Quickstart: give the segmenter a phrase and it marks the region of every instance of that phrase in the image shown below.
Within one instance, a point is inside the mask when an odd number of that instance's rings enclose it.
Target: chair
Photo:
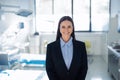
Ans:
[[[92,51],[91,50],[92,46],[90,41],[86,40],[85,43],[87,54],[88,58],[88,62],[91,63],[93,62],[93,58]]]

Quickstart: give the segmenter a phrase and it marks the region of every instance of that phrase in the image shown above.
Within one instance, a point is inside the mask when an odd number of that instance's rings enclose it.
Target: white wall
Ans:
[[[106,54],[105,50],[106,46],[103,45],[106,45],[106,33],[76,33],[75,36],[76,34],[76,39],[82,41],[90,41],[92,45],[91,51],[93,55],[99,55]],[[57,34],[53,33],[46,34],[48,33],[44,34],[41,34],[40,37],[40,45],[41,43],[40,49],[40,53],[43,54],[47,52],[44,50],[46,41],[48,43],[49,43],[53,41],[55,41],[56,37],[56,35]]]

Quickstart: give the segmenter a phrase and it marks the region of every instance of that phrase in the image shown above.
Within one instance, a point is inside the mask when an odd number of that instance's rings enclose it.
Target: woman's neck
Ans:
[[[70,39],[70,37],[62,37],[62,38],[64,42],[68,42]]]

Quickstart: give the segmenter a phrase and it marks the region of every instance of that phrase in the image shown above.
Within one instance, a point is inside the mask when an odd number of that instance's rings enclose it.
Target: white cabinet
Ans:
[[[32,36],[30,39],[30,53],[35,54],[40,54],[40,36],[38,35],[36,36]]]

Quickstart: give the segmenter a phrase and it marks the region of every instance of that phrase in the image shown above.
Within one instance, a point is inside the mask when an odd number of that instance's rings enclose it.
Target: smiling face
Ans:
[[[69,40],[73,31],[73,27],[71,22],[67,20],[66,20],[62,22],[61,21],[60,28],[60,32],[62,36],[62,39],[66,42]]]

